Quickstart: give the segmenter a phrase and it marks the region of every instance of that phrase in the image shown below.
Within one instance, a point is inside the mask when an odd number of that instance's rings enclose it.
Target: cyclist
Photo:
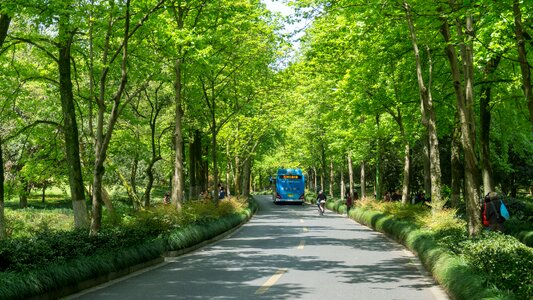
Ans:
[[[323,215],[325,210],[326,197],[322,190],[320,190],[317,196],[317,204],[319,212],[319,215]]]

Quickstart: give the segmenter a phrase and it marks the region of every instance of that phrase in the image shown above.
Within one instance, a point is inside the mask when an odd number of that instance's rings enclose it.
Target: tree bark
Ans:
[[[377,137],[376,146],[376,161],[375,174],[374,195],[376,200],[381,200],[382,198],[382,190],[383,192],[382,183],[382,179],[383,177],[381,167],[382,160],[382,156],[381,137],[379,136]],[[376,120],[377,132],[381,131],[380,130],[380,114],[376,115]]]
[[[494,190],[494,185],[492,173],[492,168],[490,160],[490,137],[491,115],[490,109],[491,93],[491,83],[486,83],[482,85],[480,93],[481,94],[480,101],[480,137],[481,157],[482,175],[484,191],[485,195]],[[483,71],[484,75],[483,80],[488,81],[497,68],[502,56],[498,55],[490,59]]]
[[[191,199],[197,198],[204,188],[202,184],[203,180],[202,179],[202,151],[201,134],[199,130],[195,128],[193,135],[193,140],[189,144],[189,178],[190,188],[189,194]]]
[[[431,193],[431,166],[430,155],[429,136],[426,127],[426,131],[422,134],[421,140],[422,140],[423,163],[424,172],[423,179],[424,188],[424,192],[428,195]]]
[[[360,180],[361,190],[361,199],[365,199],[366,197],[366,183],[365,172],[366,164],[364,160],[361,163],[361,170],[360,172],[361,176]]]
[[[245,198],[250,196],[250,186],[251,166],[251,158],[249,157],[244,160],[243,164],[242,187],[242,194]]]
[[[4,184],[5,180],[4,173],[3,149],[2,142],[2,138],[0,135],[0,241],[6,238],[5,214],[5,210],[4,189]],[[1,49],[2,42],[0,39],[0,47]]]
[[[172,203],[178,211],[182,211],[185,183],[184,177],[183,148],[182,125],[183,110],[182,105],[182,58],[180,57],[175,59],[174,70],[175,80],[174,84],[175,102],[175,117],[174,140],[175,151],[174,156],[174,172],[172,182],[172,196],[171,194]],[[175,15],[178,28],[178,32],[182,30],[184,25],[184,20],[186,11],[184,7],[183,8],[179,2]],[[177,52],[180,53],[181,49]]]
[[[416,34],[412,18],[410,5],[404,0],[404,6],[411,37],[416,63],[416,70],[421,102],[421,110],[423,123],[426,127],[429,140],[429,158],[430,162],[431,194],[432,209],[433,213],[440,211],[444,207],[445,201],[441,195],[441,180],[440,157],[436,124],[436,117],[433,105],[431,90],[431,81],[432,65],[430,53],[428,52],[430,70],[428,84],[425,83],[422,73],[422,69]]]
[[[340,173],[340,182],[341,192],[340,190],[341,196],[341,200],[344,201],[345,199],[346,187],[344,179],[344,171],[343,169]]]
[[[330,160],[330,171],[329,188],[329,195],[332,199],[333,198],[334,180],[334,171],[333,160]]]
[[[457,101],[457,109],[460,117],[462,144],[464,153],[465,169],[464,179],[465,193],[465,197],[468,219],[468,231],[470,236],[477,235],[481,229],[481,221],[479,217],[480,212],[478,188],[479,184],[477,160],[475,150],[475,144],[473,112],[473,61],[471,44],[472,34],[472,16],[466,16],[467,30],[470,35],[469,41],[465,42],[460,22],[457,22],[457,29],[461,46],[461,55],[464,67],[463,71],[465,87],[462,84],[461,73],[457,59],[456,52],[452,42],[448,21],[443,17],[443,23],[441,27],[441,32],[446,43],[445,48],[452,72],[453,83]],[[453,0],[450,1],[451,5],[454,5]]]
[[[530,66],[527,60],[527,52],[525,46],[525,40],[523,30],[521,13],[520,4],[520,0],[513,0],[513,10],[515,29],[515,33],[518,51],[518,59],[519,59],[522,76],[522,80],[524,92],[528,107],[529,111],[530,122],[532,131],[533,131],[533,94],[531,78],[531,71]]]
[[[70,28],[70,19],[68,14],[61,14],[58,21],[59,31],[59,53],[58,62],[60,90],[60,97],[62,106],[63,120],[63,130],[65,138],[65,148],[69,178],[70,191],[74,215],[74,223],[76,228],[89,228],[89,220],[85,197],[81,166],[79,144],[78,129],[76,120],[74,100],[71,77],[71,47],[74,34]]]
[[[402,191],[402,204],[405,205],[409,203],[410,189],[411,164],[410,143],[405,131],[403,120],[400,108],[398,106],[395,113],[391,108],[386,107],[386,109],[396,122],[398,124],[400,132],[404,145],[404,164],[403,168]],[[396,93],[396,89],[395,87],[395,95]]]
[[[403,171],[402,194],[402,204],[405,205],[409,203],[410,197],[410,188],[411,166],[411,159],[410,146],[409,142],[405,142],[404,147],[404,162]]]
[[[185,176],[183,164],[183,147],[182,124],[181,124],[183,116],[182,101],[182,96],[181,69],[182,63],[181,58],[176,58],[174,66],[174,99],[176,107],[175,110],[174,142],[174,175],[172,178],[172,203],[178,211],[181,211],[183,206],[183,194],[185,190]],[[179,18],[180,22],[178,26],[179,29],[183,28],[183,19]]]
[[[5,216],[5,212],[4,205],[5,207],[4,198],[4,184],[5,182],[3,154],[2,136],[0,134],[0,240],[6,238]],[[9,27],[11,19],[7,14],[0,14],[0,49],[2,49]],[[2,6],[0,3],[0,8]]]
[[[11,18],[9,15],[5,14],[0,14],[0,49],[2,49],[4,41],[5,41],[10,24],[11,20]],[[2,6],[0,3],[0,10]]]
[[[316,167],[313,167],[313,190],[314,188],[315,192],[318,192],[317,187],[317,174]]]
[[[458,208],[460,203],[461,198],[462,176],[464,172],[461,161],[461,131],[460,126],[455,125],[452,133],[451,152],[451,204],[453,208]],[[458,124],[459,117],[457,111],[455,114],[455,124]]]
[[[324,193],[325,193],[326,173],[327,164],[326,163],[326,153],[324,141],[322,140],[320,143],[321,164],[320,173],[320,179],[321,185],[320,189],[324,191]]]
[[[354,181],[353,166],[351,154],[351,151],[349,151],[347,157],[348,168],[349,176],[349,188],[351,197],[353,197],[355,188]]]
[[[188,155],[189,161],[189,199],[197,199],[199,194],[199,192],[197,188],[197,166],[195,149],[195,145],[196,141],[194,136],[193,133],[189,133],[191,139],[188,145],[189,145],[189,151]]]
[[[109,117],[105,134],[104,133],[104,118],[106,111],[106,104],[105,106],[107,76],[109,69],[109,63],[108,59],[110,38],[113,27],[113,20],[112,9],[109,17],[108,30],[106,36],[106,41],[103,58],[102,58],[104,69],[100,78],[100,93],[98,99],[98,110],[97,125],[95,147],[95,155],[93,175],[92,217],[90,228],[90,235],[96,235],[101,228],[102,216],[103,190],[103,177],[105,173],[104,163],[106,159],[108,146],[112,136],[113,131],[121,109],[120,105],[127,81],[127,64],[130,22],[130,0],[126,0],[126,4],[124,34],[121,46],[122,53],[121,70],[121,76],[117,90],[113,98],[113,105]],[[137,92],[134,93],[124,102],[128,103],[143,88],[140,88]],[[142,22],[136,25],[141,26]]]

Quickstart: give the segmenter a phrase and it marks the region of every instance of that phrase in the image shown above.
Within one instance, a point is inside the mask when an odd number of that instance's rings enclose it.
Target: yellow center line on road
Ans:
[[[299,246],[298,245],[297,249],[300,250],[304,249],[305,241],[306,240],[301,240]]]
[[[263,284],[255,293],[257,295],[263,294],[272,286],[278,281],[283,274],[287,272],[287,269],[285,268],[281,268],[283,269],[278,269],[278,271]]]

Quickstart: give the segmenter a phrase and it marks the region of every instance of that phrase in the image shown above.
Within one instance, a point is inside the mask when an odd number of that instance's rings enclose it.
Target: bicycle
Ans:
[[[325,200],[321,200],[317,202],[318,210],[319,211],[319,215],[324,215],[325,209],[325,205],[326,201]]]

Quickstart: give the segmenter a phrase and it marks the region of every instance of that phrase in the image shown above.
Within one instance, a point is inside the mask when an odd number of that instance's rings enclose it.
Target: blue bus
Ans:
[[[305,178],[303,174],[301,169],[278,169],[277,175],[275,179],[275,188],[273,197],[274,203],[286,202],[303,203],[305,200],[304,196],[305,190]]]

